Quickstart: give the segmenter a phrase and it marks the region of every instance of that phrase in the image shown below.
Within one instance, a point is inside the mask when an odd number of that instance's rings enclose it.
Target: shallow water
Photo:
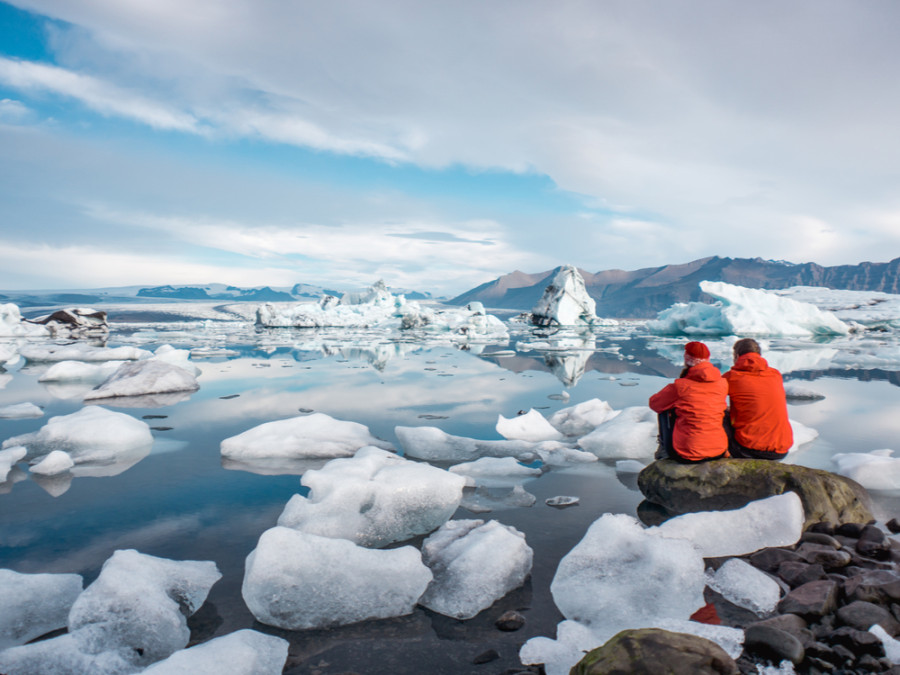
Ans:
[[[150,349],[162,344],[195,350],[193,360],[202,370],[200,390],[181,402],[159,407],[106,407],[141,418],[155,428],[152,452],[130,466],[109,467],[110,476],[35,481],[19,468],[0,489],[0,566],[23,572],[77,572],[89,583],[114,550],[130,548],[171,559],[214,560],[223,574],[203,608],[191,620],[195,642],[249,627],[288,638],[292,643],[288,673],[404,672],[497,673],[518,666],[517,648],[534,635],[554,636],[559,616],[548,590],[559,559],[577,543],[591,522],[605,512],[634,514],[641,497],[631,476],[617,477],[613,461],[551,470],[523,486],[538,499],[532,508],[504,508],[477,515],[461,507],[454,518],[494,518],[523,532],[535,555],[531,581],[470,621],[456,621],[419,608],[411,616],[322,631],[285,632],[256,623],[239,595],[245,558],[263,531],[273,525],[287,500],[301,489],[298,475],[270,473],[278,469],[256,466],[253,471],[222,467],[219,442],[259,424],[314,411],[367,425],[374,434],[397,445],[395,426],[432,425],[456,435],[495,440],[497,416],[537,407],[544,415],[594,397],[608,401],[615,409],[641,404],[680,371],[670,355],[685,341],[643,335],[638,324],[597,330],[592,341],[567,341],[568,351],[542,349],[559,338],[520,328],[508,343],[468,347],[362,331],[259,330],[246,324],[186,322],[169,324],[119,324],[107,345],[134,344]],[[825,395],[823,401],[789,406],[792,418],[820,431],[819,438],[790,457],[791,462],[829,469],[834,452],[863,452],[895,446],[900,430],[900,363],[873,370],[831,364],[824,370],[793,370],[785,375]],[[44,419],[0,420],[0,440],[40,428],[50,416],[78,411],[86,387],[44,385],[36,380],[48,365],[30,364],[11,370],[0,393],[0,405],[30,401],[45,408]],[[506,609],[521,609],[528,622],[519,632],[501,633],[492,624]],[[823,349],[823,344],[775,341],[769,349],[793,357]],[[900,514],[896,493],[875,494],[880,519]],[[581,504],[564,509],[548,507],[543,500],[558,495],[578,495]],[[893,335],[881,335],[881,344],[857,340],[855,349],[875,351],[898,344]],[[472,665],[474,656],[495,648],[501,658],[483,665]],[[727,352],[727,345],[710,341],[715,353]],[[841,343],[824,345],[828,349],[849,349]]]

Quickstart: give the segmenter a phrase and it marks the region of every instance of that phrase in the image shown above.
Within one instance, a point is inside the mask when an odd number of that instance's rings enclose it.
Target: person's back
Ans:
[[[732,443],[731,455],[768,459],[782,459],[793,444],[793,435],[788,413],[781,372],[769,366],[758,350],[758,346],[753,340],[745,339],[735,344],[735,364],[724,376],[728,383],[728,391],[730,402],[730,420],[737,447]],[[751,453],[741,453],[747,450]]]
[[[680,458],[690,461],[699,461],[723,456],[727,452],[728,440],[723,425],[728,385],[717,368],[708,362],[708,349],[703,359],[690,366],[685,374],[649,398],[649,405],[657,414],[674,408],[676,416],[672,438],[673,448]]]

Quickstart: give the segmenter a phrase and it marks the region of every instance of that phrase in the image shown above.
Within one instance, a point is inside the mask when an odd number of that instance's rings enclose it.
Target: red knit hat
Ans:
[[[705,360],[710,358],[710,350],[704,343],[697,341],[693,341],[685,344],[685,354],[693,358],[698,359]]]

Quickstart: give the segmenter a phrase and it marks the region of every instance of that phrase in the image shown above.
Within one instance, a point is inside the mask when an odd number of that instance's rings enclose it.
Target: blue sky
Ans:
[[[260,0],[16,0],[0,4],[0,289],[85,288],[132,285],[228,283],[243,286],[313,284],[347,289],[383,279],[391,286],[453,295],[516,269],[532,273],[571,263],[591,271],[650,267],[715,255],[840,264],[900,257],[900,40],[900,5],[890,0],[765,0],[475,1],[445,2],[335,0],[325,3]]]

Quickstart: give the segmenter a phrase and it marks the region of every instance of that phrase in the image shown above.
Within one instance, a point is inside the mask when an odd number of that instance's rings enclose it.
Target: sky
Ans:
[[[837,264],[887,261],[900,255],[900,4],[892,0],[485,0],[422,1],[148,0],[14,0],[0,3],[0,289],[82,289],[137,285],[226,283],[241,286],[312,284],[341,289],[366,286],[381,278],[391,287],[452,296],[517,269],[532,274],[570,263],[591,272],[677,264],[712,255]]]

